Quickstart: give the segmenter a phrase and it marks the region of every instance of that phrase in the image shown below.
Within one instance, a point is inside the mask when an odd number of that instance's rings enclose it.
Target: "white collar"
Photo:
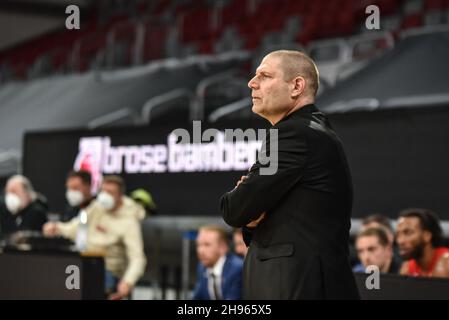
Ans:
[[[225,261],[226,261],[226,256],[221,256],[213,267],[207,269],[209,274],[213,273],[216,277],[221,277]]]

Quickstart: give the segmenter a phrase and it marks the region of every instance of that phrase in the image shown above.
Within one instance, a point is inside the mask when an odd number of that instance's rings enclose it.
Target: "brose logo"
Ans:
[[[84,137],[79,139],[79,152],[75,161],[74,170],[84,170],[91,172],[94,182],[100,181],[101,173],[108,174],[119,174],[124,173],[128,174],[145,173],[222,171],[239,171],[249,169],[256,159],[257,153],[261,146],[262,142],[257,140],[249,141],[225,141],[225,135],[221,132],[217,132],[212,142],[206,143],[178,143],[178,136],[172,133],[167,136],[167,144],[143,145],[112,146],[111,137]]]

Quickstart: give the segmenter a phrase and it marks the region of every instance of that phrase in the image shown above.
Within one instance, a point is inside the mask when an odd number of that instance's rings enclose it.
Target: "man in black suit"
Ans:
[[[348,246],[352,200],[352,187],[349,169],[341,143],[324,115],[313,105],[318,87],[318,71],[313,61],[302,52],[281,50],[268,54],[262,61],[248,85],[252,90],[253,112],[267,119],[277,131],[277,141],[271,141],[268,134],[257,160],[246,176],[242,177],[233,190],[224,194],[221,200],[221,208],[224,220],[233,227],[244,227],[246,244],[250,243],[244,266],[243,295],[244,299],[355,299],[359,297],[348,259]],[[262,169],[268,167],[266,159],[268,153],[272,148],[271,144],[277,143],[277,171],[273,174],[264,174]]]

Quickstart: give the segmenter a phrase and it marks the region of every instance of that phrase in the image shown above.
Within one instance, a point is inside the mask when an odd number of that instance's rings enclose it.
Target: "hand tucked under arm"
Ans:
[[[252,221],[245,226],[249,228],[254,228],[258,226],[258,225],[265,217],[266,213],[264,211],[257,219]]]

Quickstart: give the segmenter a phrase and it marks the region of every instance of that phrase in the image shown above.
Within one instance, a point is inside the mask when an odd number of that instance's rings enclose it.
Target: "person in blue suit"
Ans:
[[[194,289],[192,298],[195,300],[236,300],[241,299],[242,291],[242,280],[243,260],[236,255],[229,252],[228,238],[225,230],[218,226],[204,226],[199,229],[196,243],[199,262],[197,273],[197,281]]]

